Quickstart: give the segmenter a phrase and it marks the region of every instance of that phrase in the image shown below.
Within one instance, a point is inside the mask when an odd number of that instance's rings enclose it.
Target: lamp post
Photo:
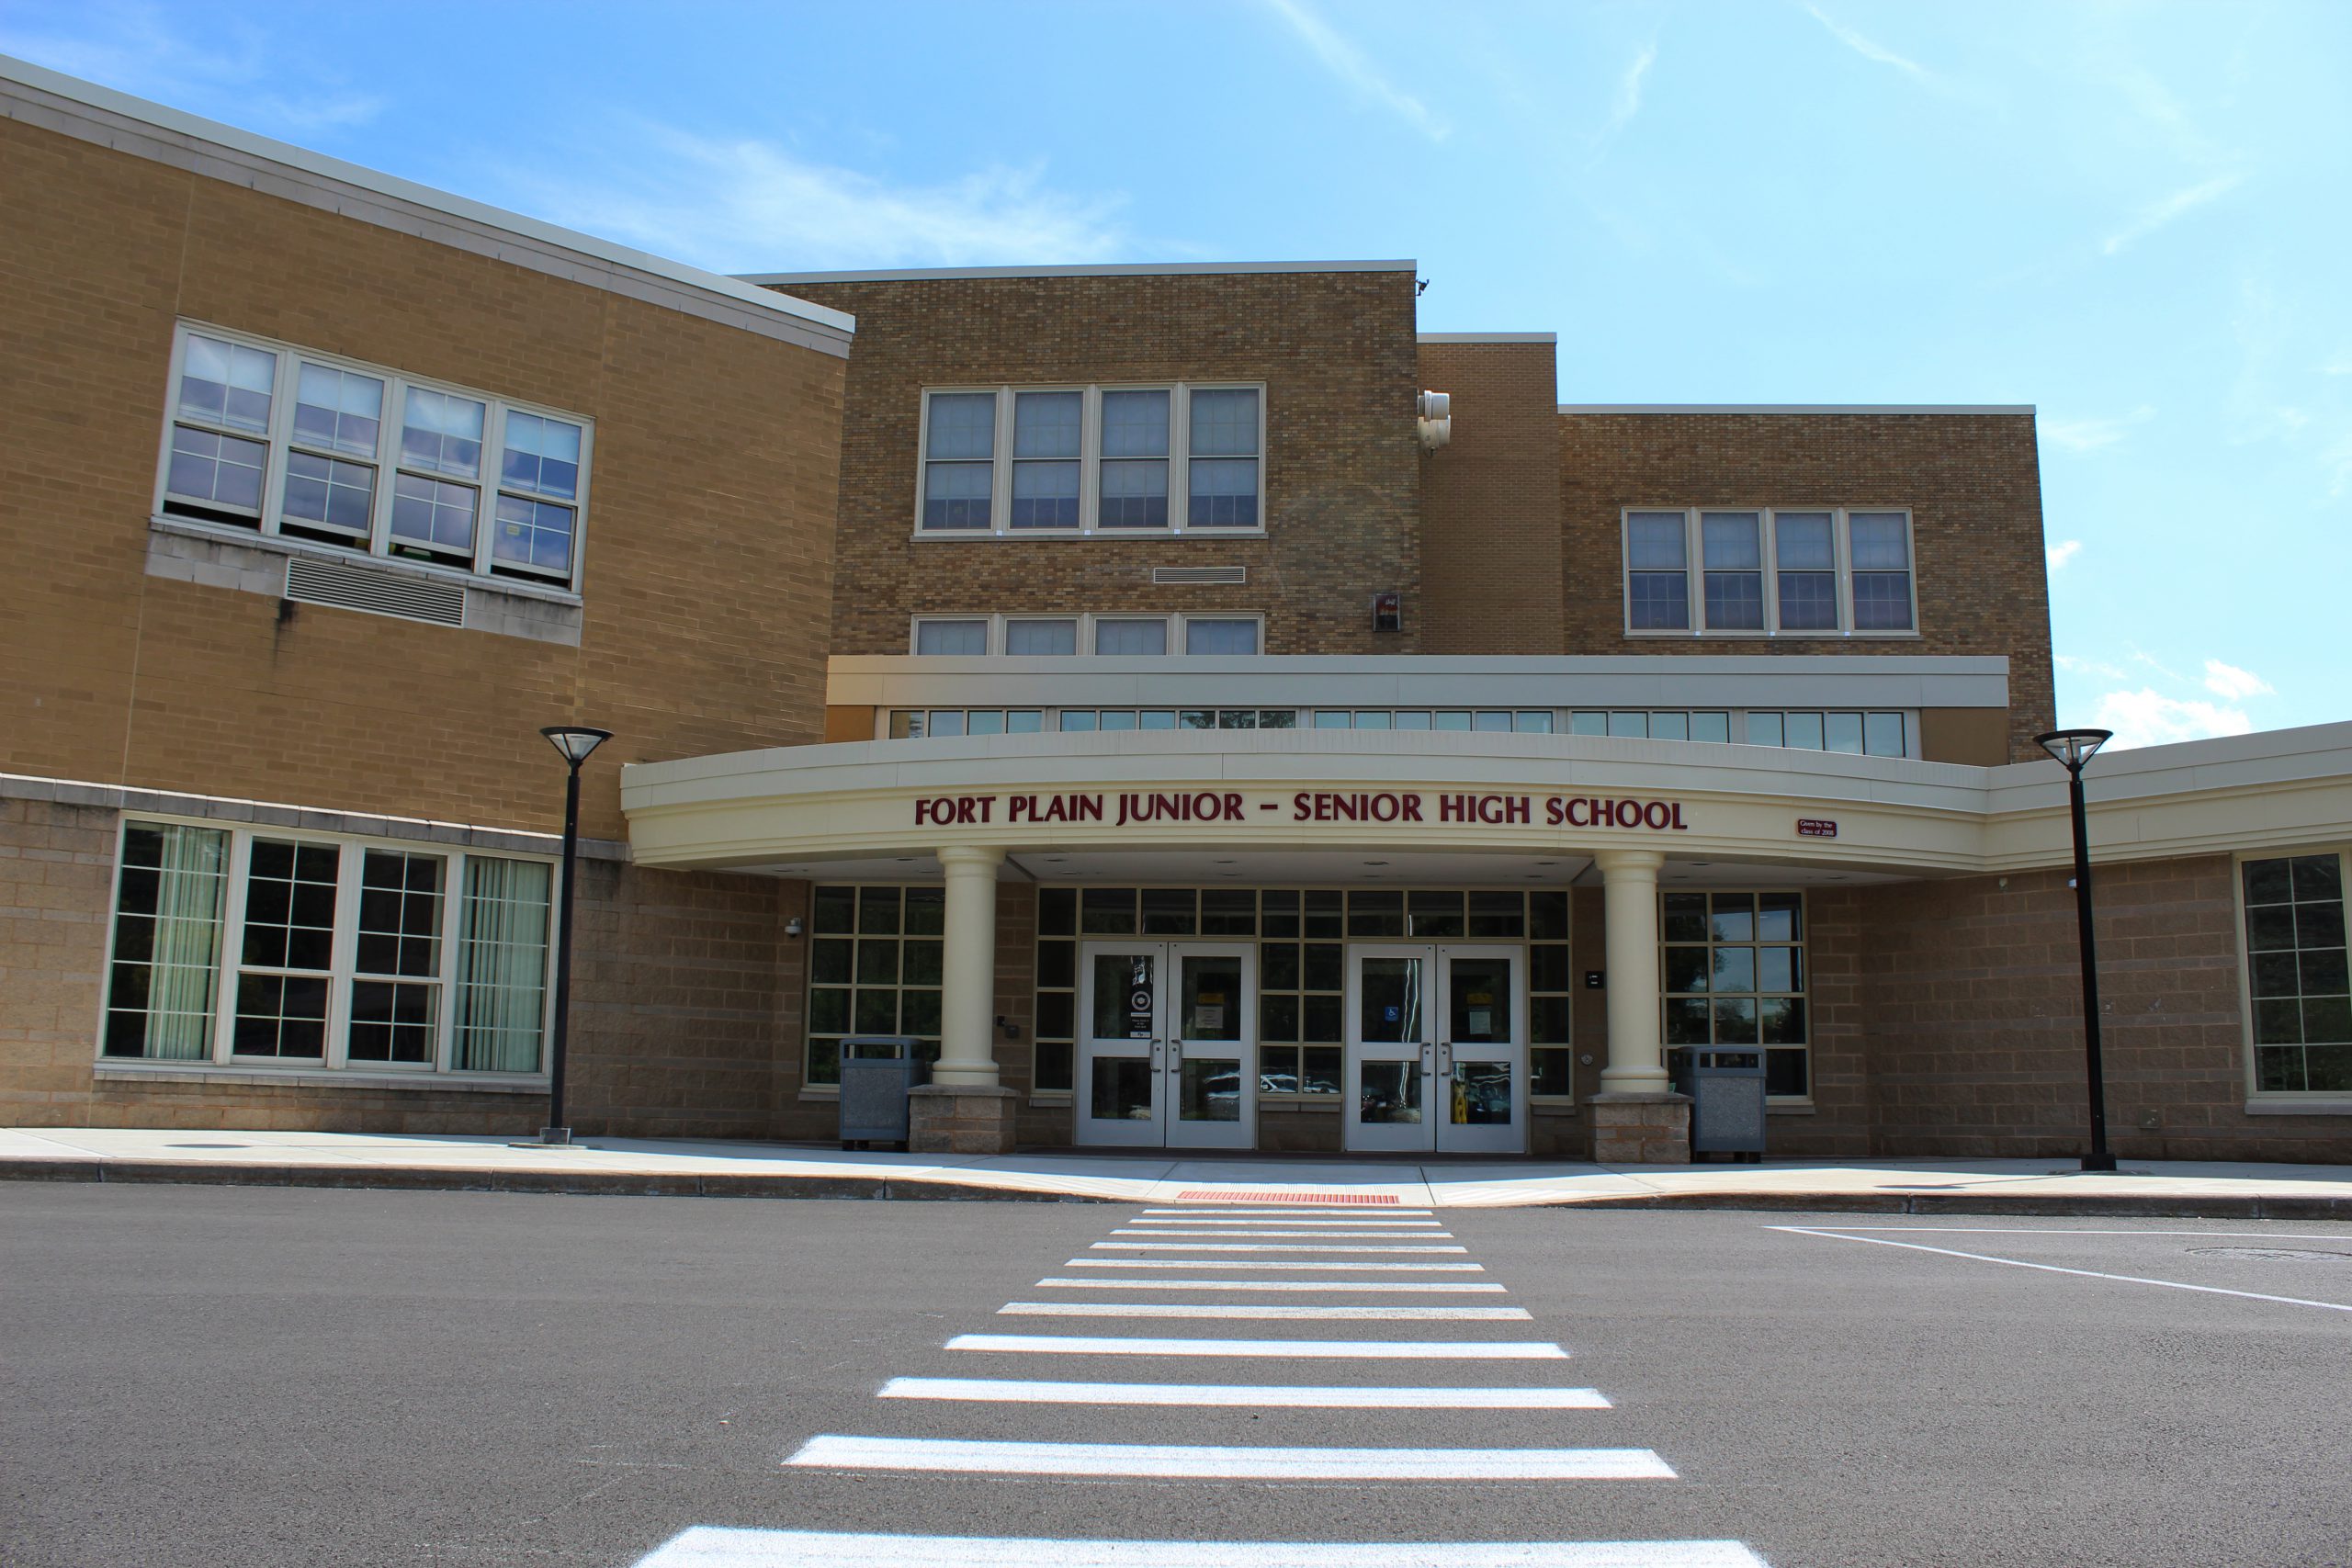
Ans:
[[[2067,770],[2069,780],[2088,1093],[2090,1148],[2080,1163],[2084,1171],[2114,1171],[2118,1167],[2108,1145],[2094,937],[2093,910],[2083,771],[2089,759],[2113,736],[2110,730],[2089,728],[2056,731],[2036,737],[2037,742]]]
[[[568,766],[562,847],[554,1006],[550,1054],[550,1090],[548,1123],[541,1129],[540,1143],[549,1145],[569,1145],[571,1136],[564,1114],[565,1077],[574,896],[574,877],[582,764],[613,732],[600,728],[574,726],[544,728],[540,732],[564,757]]]

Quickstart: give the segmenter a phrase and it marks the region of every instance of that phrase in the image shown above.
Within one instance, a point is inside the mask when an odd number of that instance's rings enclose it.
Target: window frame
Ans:
[[[2231,869],[2241,1026],[2243,1084],[2247,1107],[2294,1108],[2298,1112],[2315,1115],[2352,1113],[2352,1091],[2320,1089],[2263,1089],[2261,1086],[2253,987],[2253,958],[2245,887],[2245,865],[2251,862],[2334,855],[2337,862],[2339,901],[2343,905],[2348,935],[2352,935],[2352,844],[2324,844],[2236,851],[2232,857]]]
[[[919,391],[911,536],[917,539],[970,539],[1163,537],[1190,535],[1213,537],[1256,537],[1266,534],[1270,462],[1268,451],[1268,382],[1245,378],[1181,379],[1161,380],[923,385]],[[1123,391],[1165,391],[1170,395],[1168,524],[1160,527],[1102,526],[1100,520],[1103,394]],[[1011,525],[1016,400],[1022,393],[1081,393],[1079,517],[1077,527],[1017,527]],[[1256,394],[1256,450],[1249,458],[1256,464],[1258,523],[1250,526],[1193,525],[1190,519],[1193,394],[1199,391],[1247,390]],[[981,528],[929,528],[923,524],[928,502],[929,441],[933,397],[988,394],[995,399],[989,491],[989,525]],[[1204,454],[1201,461],[1234,461],[1234,455]]]
[[[1806,1089],[1803,1096],[1770,1093],[1768,1077],[1767,1107],[1810,1107],[1816,1104],[1815,979],[1813,958],[1813,908],[1806,887],[1763,885],[1746,886],[1662,886],[1654,897],[1657,916],[1657,1011],[1661,1053],[1669,1056],[1675,1050],[1712,1048],[1702,1043],[1677,1044],[1671,1042],[1670,1005],[1675,1001],[1704,998],[1710,1005],[1710,1036],[1713,1032],[1713,1001],[1719,996],[1747,999],[1758,1005],[1758,1041],[1753,1047],[1737,1043],[1713,1048],[1759,1050],[1769,1069],[1771,1052],[1803,1052]],[[1668,987],[1668,953],[1671,948],[1698,949],[1706,954],[1706,969],[1712,977],[1715,950],[1725,947],[1746,948],[1755,954],[1754,984],[1745,990],[1674,991]],[[1793,997],[1802,1001],[1805,1039],[1801,1045],[1773,1044],[1761,1039],[1760,1014],[1763,1000]],[[1668,898],[1679,896],[1699,896],[1707,899],[1708,935],[1703,942],[1677,941],[1668,937]],[[1748,939],[1719,940],[1713,934],[1713,901],[1717,897],[1747,897],[1756,923]],[[1761,934],[1761,898],[1773,896],[1795,897],[1799,933],[1793,941],[1770,940]],[[1767,947],[1792,947],[1801,984],[1791,990],[1769,990],[1762,987],[1762,952]]]
[[[1057,660],[1075,658],[1254,658],[1266,656],[1267,615],[1256,610],[1212,611],[1193,612],[1109,611],[1068,613],[1015,612],[923,613],[910,616],[907,654],[927,659],[1016,657]],[[1250,654],[1190,655],[1183,652],[1191,621],[1252,622],[1256,628],[1256,650]],[[1157,655],[1097,653],[1097,629],[1102,622],[1157,622],[1167,627],[1166,652]],[[1074,652],[1068,655],[1012,655],[1007,652],[1009,628],[1013,623],[1075,622],[1077,641]],[[967,624],[978,622],[984,625],[984,649],[980,654],[925,654],[920,648],[922,627],[934,624]]]
[[[175,525],[216,528],[234,536],[278,539],[445,575],[456,581],[502,587],[523,584],[576,593],[583,579],[587,525],[591,507],[595,421],[585,415],[188,318],[175,320],[150,516]],[[208,336],[277,356],[268,432],[240,436],[265,446],[260,506],[252,525],[166,509],[175,430],[180,426],[180,390],[190,339]],[[307,363],[381,381],[384,399],[374,455],[334,454],[334,460],[371,467],[376,477],[366,538],[343,542],[285,532],[284,497],[287,476],[294,453],[321,454],[322,448],[294,439],[294,416],[301,365]],[[485,410],[475,525],[471,564],[460,567],[438,557],[401,555],[390,530],[398,477],[403,470],[400,444],[410,388],[481,402]],[[564,575],[499,566],[493,553],[498,497],[509,490],[503,477],[506,419],[514,412],[573,425],[582,432],[569,570]],[[514,487],[516,496],[562,504],[560,498]],[[444,474],[443,481],[463,485],[466,481]],[[296,528],[317,526],[298,516]]]
[[[1620,508],[1621,634],[1629,640],[1690,639],[1715,641],[1773,640],[1917,640],[1921,639],[1916,511],[1907,505],[1794,503],[1777,506],[1739,501],[1701,505],[1640,504]],[[1754,513],[1758,521],[1763,602],[1762,626],[1755,628],[1709,626],[1705,589],[1704,518],[1727,513]],[[1830,517],[1837,625],[1833,627],[1783,627],[1781,622],[1778,519],[1782,513]],[[1856,626],[1851,519],[1854,513],[1901,515],[1904,525],[1910,625],[1903,628],[1862,628]],[[1633,519],[1679,513],[1684,524],[1684,627],[1644,627],[1634,625]]]
[[[564,873],[558,855],[472,850],[432,840],[388,839],[171,814],[125,811],[117,822],[95,1058],[97,1067],[130,1071],[350,1076],[355,1082],[394,1077],[429,1084],[545,1087],[548,1082],[555,993],[556,925]],[[107,1054],[105,1048],[120,927],[122,874],[129,833],[133,828],[170,825],[227,833],[215,987],[208,1050],[201,1057],[170,1058]],[[318,1058],[242,1054],[235,1050],[238,980],[244,972],[243,944],[253,845],[256,840],[335,847],[338,860],[324,1047]],[[539,863],[549,867],[548,951],[543,976],[538,1067],[521,1073],[453,1069],[466,864],[473,859]],[[368,850],[435,857],[444,863],[439,961],[431,983],[438,987],[440,1001],[432,1061],[413,1064],[348,1056],[357,955],[362,871]],[[280,966],[258,965],[255,973],[288,973]]]

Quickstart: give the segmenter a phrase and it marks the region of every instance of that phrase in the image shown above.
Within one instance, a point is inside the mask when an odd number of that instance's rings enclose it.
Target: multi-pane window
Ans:
[[[400,374],[209,328],[183,326],[177,336],[170,431],[156,501],[159,512],[378,555],[421,560],[475,572],[569,584],[575,579],[591,434],[587,422],[424,382]],[[498,454],[494,473],[485,473],[484,452]]]
[[[981,656],[989,653],[989,622],[985,616],[961,619],[927,619],[916,621],[914,627],[914,653],[923,655]]]
[[[1260,386],[1164,386],[932,390],[924,395],[918,532],[945,536],[1045,531],[1085,535],[1137,531],[1257,530],[1263,526],[1264,395]]]
[[[1810,1093],[1804,904],[1800,892],[1688,893],[1661,895],[1661,983],[1665,1043],[1669,1049],[1710,1045],[1764,1047],[1769,1095],[1803,1098]]]
[[[1624,514],[1625,623],[1628,632],[1728,636],[1898,636],[1917,633],[1911,513],[1899,509],[1630,510]]]
[[[2254,1079],[2257,1090],[2267,1092],[2352,1092],[2352,970],[2348,970],[2342,857],[2333,851],[2312,854],[2247,860],[2241,863],[2251,1009]]]
[[[820,886],[813,889],[806,1082],[812,1085],[838,1084],[842,1039],[856,1035],[905,1035],[916,1039],[916,1055],[926,1062],[937,1060],[940,1046],[944,889],[937,886]]]
[[[1253,617],[1231,618],[1210,618],[1189,616],[1184,618],[1184,651],[1189,655],[1256,655],[1259,651],[1260,623]]]
[[[1916,756],[1917,718],[1904,711],[1747,710],[1573,710],[1569,715],[1569,730],[1574,734],[1642,739],[1726,742],[1893,757]]]
[[[1255,615],[1096,615],[1046,616],[971,615],[915,617],[911,646],[916,654],[974,656],[1054,656],[1090,652],[1098,656],[1164,656],[1175,649],[1193,656],[1256,655],[1263,650],[1263,618]]]
[[[1350,938],[1383,937],[1527,942],[1530,958],[1532,1069],[1535,1094],[1569,1093],[1568,904],[1566,891],[1205,888],[1046,887],[1039,889],[1035,1089],[1065,1093],[1072,1089],[1080,943],[1121,936],[1258,939],[1260,1092],[1337,1096],[1343,1085],[1345,944]]]
[[[1168,650],[1167,622],[1159,618],[1143,619],[1102,618],[1095,622],[1095,652],[1100,655],[1162,655]]]
[[[1558,715],[1553,710],[1429,709],[1317,709],[1312,712],[1312,728],[1331,729],[1472,731],[1487,733],[1554,733]]]
[[[474,853],[439,853],[381,843],[135,820],[125,825],[103,1055],[154,1060],[530,1074],[541,1070],[552,867],[547,863]]]
[[[1079,624],[1075,618],[1031,619],[1016,618],[1006,621],[1004,649],[1008,656],[1054,656],[1073,655],[1077,652]]]

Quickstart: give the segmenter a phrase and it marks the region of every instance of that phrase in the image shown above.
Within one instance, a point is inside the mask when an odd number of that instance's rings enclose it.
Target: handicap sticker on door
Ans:
[[[1384,1021],[1389,1022],[1396,1022],[1399,1021],[1401,1016],[1401,1010],[1399,1006],[1392,1004],[1384,1007]]]

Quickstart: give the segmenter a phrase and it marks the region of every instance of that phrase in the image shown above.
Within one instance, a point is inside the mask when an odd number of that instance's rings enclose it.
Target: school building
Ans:
[[[2087,1123],[2065,773],[2033,739],[2057,724],[2032,408],[1563,405],[1582,378],[1549,333],[1422,333],[1408,260],[714,276],[14,62],[0,64],[6,578],[0,631],[0,1123],[533,1134],[546,1118],[563,766],[537,731],[571,722],[616,732],[585,767],[567,1096],[581,1134],[830,1139],[845,1039],[905,1034],[934,1065],[915,1102],[918,1146],[1366,1151],[1667,1161],[1690,1157],[1676,1053],[1727,1045],[1763,1053],[1772,1153],[1823,1157],[2078,1154]],[[2087,769],[2111,1139],[2125,1158],[2352,1160],[2352,1004],[2344,925],[2352,723],[2100,754]]]

